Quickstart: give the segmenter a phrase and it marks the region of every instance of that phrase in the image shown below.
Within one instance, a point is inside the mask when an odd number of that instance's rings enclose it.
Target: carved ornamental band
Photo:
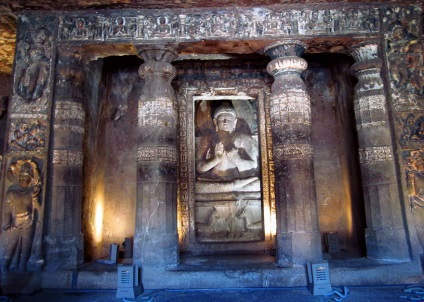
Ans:
[[[177,151],[175,148],[171,147],[140,147],[137,151],[137,162],[145,161],[149,162],[156,161],[170,162],[175,163],[177,160]]]
[[[85,116],[84,110],[82,106],[82,104],[74,102],[68,101],[57,101],[56,104],[55,115],[57,119],[64,119],[68,120],[70,119],[83,121]]]
[[[273,123],[276,126],[280,126],[284,124],[290,123],[310,125],[311,123],[311,116],[310,99],[307,93],[302,91],[294,92],[284,93],[277,96],[273,96],[271,99],[271,104],[270,111],[271,115],[275,119]]]
[[[363,164],[367,164],[377,162],[390,161],[393,159],[391,147],[387,146],[384,146],[380,147],[371,147],[367,148],[359,149],[360,163]]]
[[[66,150],[54,150],[53,153],[53,164],[71,166],[75,166],[82,165],[83,163],[83,159],[84,157],[83,152]]]
[[[386,114],[386,105],[385,107],[386,100],[383,94],[376,94],[376,95],[372,95],[367,97],[363,97],[357,98],[357,100],[355,103],[355,112],[357,116],[359,115],[361,116],[366,115],[364,116],[382,115]]]
[[[285,160],[294,159],[301,159],[312,158],[313,156],[313,149],[311,145],[309,144],[294,144],[292,145],[274,146],[273,150],[273,154],[274,158]]]

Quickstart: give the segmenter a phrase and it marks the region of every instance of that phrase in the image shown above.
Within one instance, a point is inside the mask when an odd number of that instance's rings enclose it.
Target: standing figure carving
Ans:
[[[243,191],[260,191],[260,184],[258,176],[258,162],[259,154],[257,142],[249,135],[245,133],[240,129],[236,129],[237,121],[238,120],[234,109],[229,103],[224,103],[214,110],[213,123],[215,127],[215,132],[201,137],[197,151],[196,162],[196,169],[198,176],[196,187],[196,192],[201,193]]]
[[[32,244],[34,236],[36,223],[39,217],[40,211],[39,195],[41,188],[41,180],[35,163],[31,160],[21,159],[10,165],[7,174],[8,179],[13,183],[7,190],[5,204],[6,210],[5,225],[2,226],[2,238],[4,254],[2,261],[2,270],[26,271],[28,260],[31,254]]]
[[[22,60],[17,64],[16,79],[16,93],[29,103],[38,99],[42,96],[48,80],[49,72],[49,65],[51,46],[51,42],[47,30],[41,28],[41,30],[33,34],[33,40],[31,45],[23,41],[19,43],[18,48],[20,53],[18,57]]]

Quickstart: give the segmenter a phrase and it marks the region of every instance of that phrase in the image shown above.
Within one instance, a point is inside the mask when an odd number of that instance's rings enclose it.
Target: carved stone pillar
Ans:
[[[319,234],[313,164],[313,150],[311,144],[311,112],[310,99],[306,91],[306,87],[300,76],[301,72],[307,68],[306,61],[299,57],[305,52],[305,45],[299,41],[288,41],[275,44],[266,48],[265,52],[272,60],[267,67],[268,72],[274,77],[270,102],[271,127],[273,143],[273,158],[275,165],[275,187],[277,214],[277,236],[276,240],[277,254],[277,263],[282,264],[303,264],[309,261],[314,261],[322,258],[321,242]]]
[[[362,176],[367,223],[366,238],[367,256],[371,258],[389,260],[409,260],[409,253],[405,230],[403,226],[403,218],[394,162],[391,135],[382,80],[380,74],[382,61],[379,57],[377,41],[369,41],[352,46],[351,53],[357,62],[351,67],[358,79],[355,91],[354,105],[358,135],[360,162]]]
[[[179,261],[179,250],[177,230],[177,142],[177,114],[175,93],[170,83],[176,75],[176,69],[169,63],[176,58],[176,53],[171,49],[155,47],[140,49],[139,54],[146,62],[140,66],[139,73],[145,82],[138,104],[138,123],[137,180],[136,231],[134,241],[134,261],[142,264],[146,276],[146,269],[153,268],[161,269],[177,265]],[[149,283],[143,285],[149,287]]]
[[[81,217],[83,174],[83,144],[85,112],[83,106],[82,86],[84,78],[84,71],[81,62],[81,54],[65,48],[59,50],[56,68],[56,78],[54,103],[52,144],[51,191],[46,240],[47,268],[62,268],[69,269],[76,268],[83,260],[83,237],[81,233]]]
[[[40,272],[45,262],[45,256],[43,252],[43,239],[45,227],[45,209],[46,199],[49,140],[49,123],[51,116],[52,69],[54,53],[53,47],[55,16],[44,17],[31,15],[26,15],[19,18],[16,42],[17,48],[14,65],[13,84],[13,92],[8,109],[8,116],[7,127],[8,131],[6,152],[4,158],[3,174],[0,178],[4,189],[0,200],[2,216],[0,236],[0,259],[1,265],[0,288],[5,293],[28,293],[41,289],[41,276]]]

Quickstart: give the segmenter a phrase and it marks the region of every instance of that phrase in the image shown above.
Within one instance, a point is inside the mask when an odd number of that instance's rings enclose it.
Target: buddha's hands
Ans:
[[[223,156],[225,152],[223,143],[222,142],[218,142],[220,143],[216,144],[215,149],[215,153],[214,153],[217,158],[222,158],[222,156]]]
[[[238,150],[239,149],[234,148],[229,151],[226,152],[227,157],[233,164],[237,165],[241,160]]]

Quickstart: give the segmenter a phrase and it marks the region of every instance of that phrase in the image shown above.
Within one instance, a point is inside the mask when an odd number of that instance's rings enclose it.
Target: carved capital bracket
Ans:
[[[176,69],[170,64],[173,60],[177,58],[178,54],[174,49],[164,46],[143,46],[138,48],[138,53],[141,58],[146,62],[140,66],[139,70],[139,74],[141,78],[145,78],[151,76],[160,76],[165,78],[170,82],[176,75]]]
[[[56,74],[60,82],[61,81],[71,81],[75,84],[81,84],[84,80],[85,74],[83,68],[84,63],[83,60],[83,54],[79,51],[72,48],[60,47],[58,53],[58,63],[56,67]]]
[[[159,46],[142,46],[136,47],[138,51],[139,56],[146,62],[154,61],[159,62],[163,62],[170,63],[177,58],[178,54],[177,51],[170,47],[158,45]]]
[[[146,78],[150,76],[157,76],[162,77],[170,82],[176,75],[176,70],[170,63],[159,61],[147,61],[147,62],[141,65],[138,72],[141,78]]]

